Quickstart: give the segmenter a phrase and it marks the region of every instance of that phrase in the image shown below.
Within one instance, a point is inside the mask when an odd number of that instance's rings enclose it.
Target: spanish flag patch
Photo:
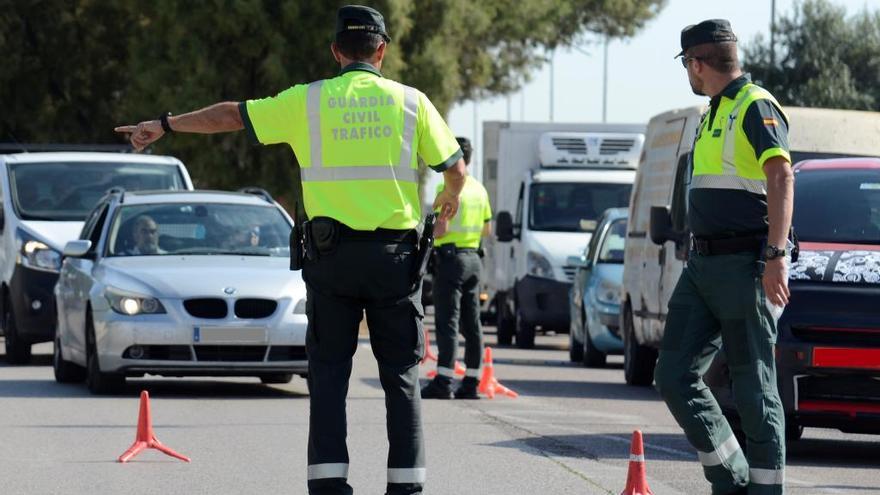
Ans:
[[[774,118],[764,118],[762,123],[766,126],[778,126],[778,121]]]

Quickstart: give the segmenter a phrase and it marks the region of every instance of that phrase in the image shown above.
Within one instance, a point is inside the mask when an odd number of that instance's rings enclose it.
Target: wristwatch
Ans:
[[[169,126],[168,118],[172,115],[171,112],[166,112],[161,115],[159,119],[162,129],[167,133],[172,133],[173,129]]]
[[[788,254],[785,249],[781,249],[775,246],[768,244],[764,250],[764,260],[771,260],[784,257]]]

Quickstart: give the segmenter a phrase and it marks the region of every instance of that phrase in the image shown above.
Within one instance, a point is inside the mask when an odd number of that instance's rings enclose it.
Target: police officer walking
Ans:
[[[306,345],[309,359],[310,421],[308,449],[308,489],[311,494],[352,494],[352,488],[347,482],[349,459],[346,442],[346,399],[360,322],[365,312],[373,351],[379,365],[379,375],[386,397],[388,442],[387,494],[421,494],[426,476],[418,384],[418,365],[424,349],[420,295],[419,248],[420,201],[418,191],[418,157],[444,176],[446,187],[433,204],[448,218],[456,213],[466,174],[462,153],[451,131],[427,97],[417,90],[382,77],[380,70],[389,39],[381,13],[364,6],[344,6],[338,10],[335,42],[330,47],[342,70],[337,77],[291,87],[274,97],[243,102],[224,102],[179,116],[163,115],[160,119],[117,128],[118,132],[131,133],[131,141],[137,151],[170,132],[213,133],[246,129],[251,139],[263,144],[288,143],[293,149],[300,163],[305,211],[311,221],[301,227],[304,238],[293,239],[292,252],[302,241],[306,256],[303,270],[308,289],[307,312],[309,323]]]
[[[749,75],[742,73],[738,63],[736,37],[727,20],[709,20],[685,28],[681,34],[681,58],[694,93],[711,97],[710,108],[699,126],[693,153],[693,173],[689,196],[688,221],[694,239],[688,263],[670,299],[667,319],[655,376],[658,389],[697,453],[714,494],[783,494],[785,454],[784,413],[777,389],[774,355],[777,316],[788,300],[786,248],[792,216],[793,182],[787,136],[788,122],[783,110],[770,93],[751,82]],[[747,442],[746,455],[702,378],[722,343],[729,367],[735,401]]]
[[[421,398],[451,399],[453,395],[452,387],[459,330],[465,339],[465,377],[454,393],[456,399],[479,399],[477,389],[483,345],[479,298],[482,262],[479,253],[481,237],[491,235],[491,211],[488,194],[483,185],[472,176],[468,176],[460,200],[458,214],[449,221],[441,220],[435,229],[436,263],[433,284],[433,299],[435,310],[436,339],[438,350],[437,376],[421,390]],[[464,155],[465,164],[469,164],[472,152],[470,141],[465,138],[457,138]],[[442,183],[438,188],[439,194],[445,187]]]

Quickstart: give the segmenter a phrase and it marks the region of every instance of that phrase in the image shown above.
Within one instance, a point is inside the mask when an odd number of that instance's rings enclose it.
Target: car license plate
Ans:
[[[267,342],[267,329],[262,327],[194,327],[193,332],[193,342],[196,344],[254,344]]]

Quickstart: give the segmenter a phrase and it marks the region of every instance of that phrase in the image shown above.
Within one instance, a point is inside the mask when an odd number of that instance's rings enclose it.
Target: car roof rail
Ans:
[[[238,192],[242,193],[255,195],[260,197],[267,202],[272,203],[275,201],[269,192],[262,188],[249,186],[250,187],[239,188]]]
[[[118,194],[120,198],[119,200],[120,204],[124,202],[124,196],[126,191],[124,187],[120,186],[113,186],[106,191],[104,195],[113,195]]]
[[[57,143],[20,143],[0,142],[0,154],[36,152],[105,152],[132,153],[134,150],[130,144],[89,144]]]

